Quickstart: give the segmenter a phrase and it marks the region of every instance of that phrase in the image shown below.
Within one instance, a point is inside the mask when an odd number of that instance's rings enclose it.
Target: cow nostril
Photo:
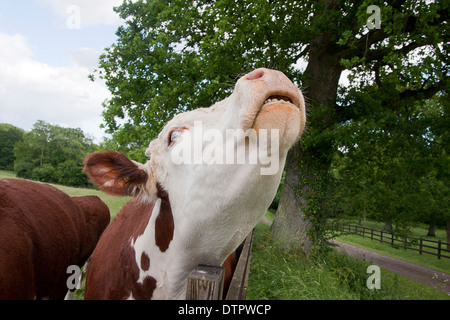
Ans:
[[[263,70],[259,69],[255,70],[246,75],[246,80],[256,80],[262,78],[264,75],[265,74]]]

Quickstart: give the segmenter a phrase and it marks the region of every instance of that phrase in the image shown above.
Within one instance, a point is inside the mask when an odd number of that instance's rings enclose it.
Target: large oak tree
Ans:
[[[143,150],[165,122],[181,111],[208,106],[228,95],[239,76],[257,67],[269,67],[281,70],[302,88],[308,102],[308,121],[306,133],[300,142],[290,152],[287,159],[285,179],[279,206],[272,228],[274,238],[289,248],[302,250],[307,253],[315,242],[320,240],[321,214],[331,160],[337,145],[334,129],[342,123],[385,109],[394,110],[407,100],[429,99],[438,92],[448,92],[448,24],[449,6],[444,2],[420,1],[345,1],[331,0],[309,1],[265,1],[261,0],[221,1],[152,0],[132,2],[127,0],[116,9],[126,23],[117,30],[118,41],[105,50],[95,75],[104,79],[113,96],[104,105],[105,125],[122,151],[133,150],[134,157],[143,157]],[[338,103],[339,81],[344,70],[348,70],[352,77],[351,85],[341,90],[341,97],[349,96],[351,90],[362,93],[367,85],[377,88],[375,93],[381,97],[380,109],[375,110],[350,100],[345,104]],[[367,28],[378,24],[367,23],[368,17],[379,20],[381,28]],[[377,11],[366,10],[374,4],[381,14],[376,17]],[[307,65],[302,69],[302,61]]]

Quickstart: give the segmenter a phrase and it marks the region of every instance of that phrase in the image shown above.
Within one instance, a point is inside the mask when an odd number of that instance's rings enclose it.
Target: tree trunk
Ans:
[[[278,208],[273,222],[271,227],[271,231],[277,244],[286,249],[293,249],[308,254],[312,246],[312,242],[308,234],[308,230],[312,227],[312,223],[303,210],[306,204],[306,198],[298,194],[296,190],[300,182],[300,171],[298,167],[298,160],[302,151],[298,144],[289,153],[286,162],[286,174]]]
[[[307,256],[318,234],[321,207],[320,197],[324,189],[325,181],[330,165],[331,141],[323,140],[307,147],[299,143],[290,150],[286,162],[286,176],[277,212],[271,230],[275,241],[285,248],[290,250],[304,252]],[[303,92],[309,102],[307,125],[306,133],[302,139],[308,140],[307,135],[322,131],[332,125],[331,113],[336,101],[338,83],[343,69],[333,51],[335,43],[330,41],[331,37],[320,36],[310,44],[309,61],[304,74],[305,78]]]
[[[43,144],[41,148],[40,161],[40,168],[44,167],[43,166],[43,162],[44,150],[44,146]]]
[[[390,232],[392,231],[392,220],[390,216],[386,216],[385,219],[385,223],[384,230]]]
[[[434,237],[436,237],[436,233],[435,232],[436,226],[435,222],[431,222],[429,226],[427,236]]]
[[[429,226],[427,236],[436,237],[435,228],[436,230],[436,218],[434,214],[431,215],[431,220]]]
[[[364,213],[363,224],[364,222],[363,226],[366,227],[366,210],[365,207],[363,211]]]

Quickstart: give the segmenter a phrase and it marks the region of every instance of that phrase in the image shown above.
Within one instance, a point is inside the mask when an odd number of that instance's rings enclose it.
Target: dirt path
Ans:
[[[445,273],[424,267],[408,262],[387,256],[334,240],[330,241],[337,245],[337,250],[345,253],[351,256],[367,261],[398,274],[419,282],[425,283],[450,295],[450,274]]]

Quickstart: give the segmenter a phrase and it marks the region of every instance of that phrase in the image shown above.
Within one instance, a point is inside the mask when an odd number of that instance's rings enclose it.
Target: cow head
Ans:
[[[177,115],[164,126],[157,138],[151,142],[146,152],[149,160],[145,165],[130,160],[121,153],[111,151],[89,154],[85,161],[85,172],[100,189],[116,195],[139,195],[143,201],[155,201],[162,189],[169,195],[175,227],[174,239],[183,239],[183,246],[199,248],[199,243],[207,243],[216,258],[202,263],[221,263],[235,248],[256,224],[275,196],[288,150],[299,138],[305,126],[305,112],[303,96],[298,88],[281,72],[267,69],[258,69],[238,79],[232,95],[208,108],[202,108]]]

